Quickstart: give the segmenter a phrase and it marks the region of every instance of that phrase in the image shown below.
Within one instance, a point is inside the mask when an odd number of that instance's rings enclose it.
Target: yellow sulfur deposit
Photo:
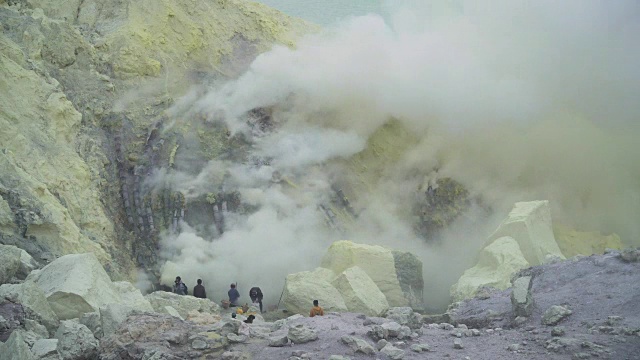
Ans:
[[[619,250],[623,249],[624,245],[617,234],[603,235],[598,232],[590,232],[578,231],[562,225],[557,225],[552,228],[559,247],[564,256],[568,258],[578,255],[582,255],[603,254],[606,248]]]

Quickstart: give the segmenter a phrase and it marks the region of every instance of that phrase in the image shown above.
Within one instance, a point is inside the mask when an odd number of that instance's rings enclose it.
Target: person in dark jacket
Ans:
[[[237,302],[240,297],[240,295],[237,289],[236,288],[237,284],[232,284],[230,285],[230,289],[228,292],[230,306],[237,306]]]
[[[197,280],[197,284],[194,288],[193,292],[193,296],[197,298],[206,298],[206,292],[205,288],[202,284],[202,280],[200,279]]]
[[[258,287],[252,287],[250,290],[250,298],[253,304],[254,303],[259,303],[259,307],[262,314],[263,311],[263,303],[262,305],[263,294],[260,288]]]
[[[176,277],[175,282],[173,288],[173,292],[179,295],[188,295],[188,290],[186,284],[183,283],[180,276]]]

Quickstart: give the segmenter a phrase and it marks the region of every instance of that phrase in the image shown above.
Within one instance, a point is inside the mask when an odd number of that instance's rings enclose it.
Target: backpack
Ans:
[[[187,284],[181,283],[181,287],[184,292],[184,295],[188,295],[188,289],[186,285]]]

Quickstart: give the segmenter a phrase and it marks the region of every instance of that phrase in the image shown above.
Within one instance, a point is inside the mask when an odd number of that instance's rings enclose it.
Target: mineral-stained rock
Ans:
[[[376,341],[383,339],[387,339],[389,337],[389,333],[388,330],[380,325],[373,325],[369,331],[368,329],[367,335]]]
[[[422,352],[426,352],[430,351],[431,348],[430,345],[426,344],[414,344],[409,348],[413,351],[418,353]]]
[[[304,325],[300,324],[300,325],[293,326],[289,328],[287,336],[292,342],[296,344],[300,344],[318,340],[318,336],[317,331],[311,329]]]
[[[369,355],[370,354],[374,354],[376,351],[373,346],[366,341],[362,339],[348,335],[344,335],[341,339],[342,342],[350,347],[354,352],[358,352]]]
[[[25,323],[24,325],[26,330],[35,334],[45,339],[49,337],[49,333],[45,326],[41,324],[34,320],[29,319],[25,319]]]
[[[230,343],[243,343],[247,341],[248,339],[249,338],[245,335],[238,335],[233,333],[229,333],[228,335],[227,333],[227,339],[228,339]]]
[[[37,321],[46,327],[48,331],[52,332],[56,330],[59,324],[58,318],[52,309],[43,291],[32,282],[27,281],[21,284],[7,284],[0,286],[0,303],[2,298],[10,299],[12,302],[19,303],[23,306],[26,318]]]
[[[184,319],[176,309],[171,306],[165,306],[161,309],[163,310],[158,312],[163,313],[164,313],[175,317],[181,320],[185,320]]]
[[[282,298],[282,302],[287,310],[294,313],[303,314],[308,316],[313,300],[319,300],[320,304],[323,308],[325,312],[334,311],[338,311],[342,312],[347,311],[347,307],[340,293],[331,283],[336,275],[329,269],[319,268],[313,271],[308,271],[296,273],[288,275],[286,279],[284,292]]]
[[[220,315],[206,312],[201,312],[193,310],[188,313],[187,320],[199,325],[206,325],[213,324],[221,320]],[[176,310],[176,314],[178,314]]]
[[[85,326],[77,322],[69,320],[61,321],[60,326],[56,332],[55,337],[58,341],[57,349],[64,360],[87,360],[94,359],[97,354],[98,342],[94,337],[91,331]]]
[[[386,346],[386,345],[390,343],[385,339],[381,339],[376,343],[376,347],[378,350],[379,351]]]
[[[391,337],[398,337],[402,329],[402,325],[392,321],[393,322],[390,322],[384,323],[380,326],[388,332],[388,336]]]
[[[21,329],[17,329],[11,333],[11,335],[8,339],[4,344],[0,343],[0,360],[18,360],[16,359],[25,360],[35,360],[31,352],[30,347],[27,341],[26,336],[27,332]]]
[[[91,313],[85,313],[79,320],[79,322],[87,327],[94,335],[98,339],[103,338],[102,323],[100,317],[100,312],[93,312]]]
[[[138,311],[142,311],[153,312],[154,310],[149,301],[145,299],[140,290],[135,287],[134,285],[129,282],[123,281],[113,282],[113,285],[119,294],[122,300],[120,304],[125,305],[134,309]]]
[[[199,358],[205,355],[222,351],[228,344],[227,339],[214,332],[204,332],[203,328],[188,322],[180,320],[168,315],[152,313],[144,313],[130,315],[112,335],[101,340],[99,351],[100,359],[109,360],[121,360],[121,354],[139,354],[137,358],[143,358],[142,354],[150,354],[155,353],[156,358]],[[203,349],[193,349],[192,344],[197,339],[202,340],[207,346]]]
[[[533,201],[529,202],[517,202],[514,207],[507,217],[498,228],[489,238],[488,242],[507,236],[516,240],[522,253],[527,261],[531,265],[540,265],[544,263],[546,255],[551,254],[564,259],[564,255],[561,252],[555,239],[552,227],[551,213],[548,201]]]
[[[456,284],[451,287],[451,295],[457,301],[473,297],[477,289],[488,286],[494,287],[500,289],[506,289],[511,285],[511,281],[512,274],[524,268],[529,267],[529,264],[522,253],[517,242],[512,237],[503,237],[497,239],[483,249],[478,256],[478,263],[473,267],[465,271]]]
[[[15,329],[20,327],[24,323],[25,317],[25,311],[22,305],[17,303],[9,302],[0,303],[0,343],[7,341],[11,334]]]
[[[187,318],[190,311],[194,311],[205,312],[213,314],[218,314],[220,309],[217,304],[208,299],[196,298],[192,296],[184,296],[168,292],[161,291],[157,291],[145,296],[145,297],[151,304],[154,310],[161,313],[165,312],[164,306],[170,306],[177,310],[182,318]]]
[[[391,359],[396,360],[405,358],[404,357],[404,350],[398,348],[390,344],[388,344],[380,350],[380,352],[386,355]]]
[[[354,243],[350,241],[337,241],[332,244],[323,258],[321,264],[322,267],[333,270],[334,273],[339,274],[348,268],[355,266],[359,266],[363,271],[367,273],[387,299],[389,306],[405,306],[410,303],[405,297],[399,282],[396,270],[394,256],[392,250],[379,246]]]
[[[125,321],[128,316],[136,312],[136,310],[126,305],[118,304],[110,304],[100,309],[100,315],[102,331],[104,336],[108,336],[115,332],[119,327],[121,323]]]
[[[29,277],[29,281],[33,281],[43,290],[52,309],[61,320],[81,317],[84,313],[98,311],[100,307],[112,303],[119,303],[121,298],[101,264],[92,253],[66,255],[57,259],[40,270],[33,278]]]
[[[572,311],[563,306],[555,305],[547,309],[543,315],[542,320],[542,324],[550,326],[556,325],[565,318],[572,314]]]
[[[371,278],[358,266],[353,266],[343,271],[332,283],[342,296],[349,311],[360,313],[371,316],[380,316],[386,312],[389,307],[386,297],[378,288]]]
[[[287,345],[289,341],[287,334],[279,334],[271,336],[268,340],[268,346],[275,347],[281,347]]]
[[[389,309],[386,314],[386,318],[396,322],[402,325],[408,326],[413,329],[417,329],[421,327],[423,322],[420,314],[414,312],[412,308],[408,307],[395,307]]]
[[[33,345],[31,349],[35,359],[44,360],[60,360],[62,359],[57,349],[59,340],[57,339],[41,339],[36,341]]]
[[[7,283],[15,277],[20,280],[25,279],[30,272],[38,267],[37,262],[25,251],[15,246],[0,244],[0,285]]]
[[[520,317],[529,317],[533,311],[534,303],[531,288],[533,284],[533,280],[531,276],[524,276],[516,279],[513,283],[512,290],[510,298],[515,316]]]

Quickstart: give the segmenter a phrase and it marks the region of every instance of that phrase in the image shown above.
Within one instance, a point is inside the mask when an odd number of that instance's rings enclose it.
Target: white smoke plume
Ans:
[[[259,206],[258,212],[241,219],[218,240],[202,239],[189,230],[163,242],[169,258],[177,262],[184,274],[201,277],[215,288],[215,298],[235,280],[248,287],[257,284],[268,290],[267,297],[280,290],[285,274],[314,268],[335,234],[327,230],[317,209],[333,179],[347,171],[342,160],[364,149],[366,139],[394,117],[418,140],[402,153],[399,160],[379,172],[376,184],[365,197],[354,199],[361,211],[358,222],[350,228],[349,236],[355,240],[415,251],[425,261],[425,277],[432,292],[428,300],[441,305],[446,302],[448,288],[466,267],[488,233],[516,201],[550,199],[553,205],[554,220],[587,230],[619,233],[627,244],[640,244],[640,171],[639,120],[640,76],[640,4],[636,1],[491,1],[446,2],[444,6],[421,6],[396,12],[391,23],[376,15],[353,18],[337,27],[301,39],[295,49],[278,47],[257,57],[245,74],[189,102],[215,120],[224,120],[232,132],[248,132],[243,115],[256,107],[271,107],[280,130],[257,141],[256,155],[273,158],[271,165],[258,170],[236,163],[229,170],[245,198]],[[449,228],[440,246],[428,246],[412,232],[406,206],[415,190],[435,176],[451,176],[494,209],[494,215],[478,222],[472,212]],[[294,186],[272,184],[270,174],[276,169],[292,177]]]

